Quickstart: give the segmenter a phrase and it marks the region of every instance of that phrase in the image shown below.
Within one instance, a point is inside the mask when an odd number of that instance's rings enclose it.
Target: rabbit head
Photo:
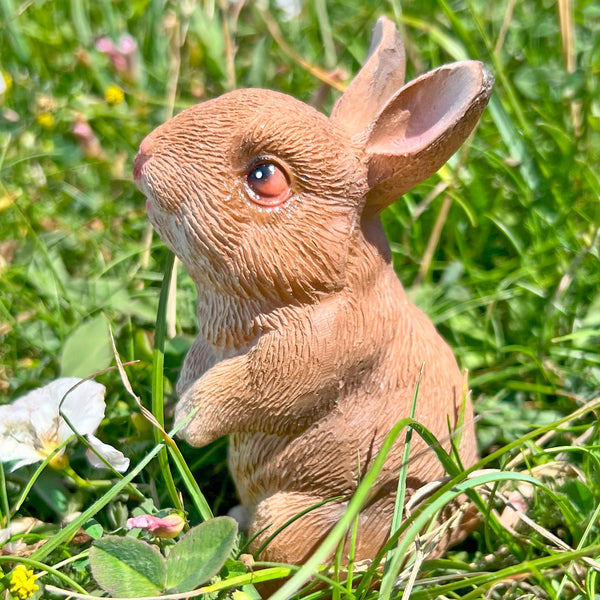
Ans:
[[[335,123],[305,104],[289,96],[268,90],[241,89],[190,108],[155,130],[142,143],[136,164],[140,185],[148,198],[150,220],[167,245],[179,256],[198,284],[222,293],[254,299],[260,297],[275,303],[308,300],[314,296],[339,289],[344,284],[344,268],[350,237],[366,193],[366,170],[344,131]]]

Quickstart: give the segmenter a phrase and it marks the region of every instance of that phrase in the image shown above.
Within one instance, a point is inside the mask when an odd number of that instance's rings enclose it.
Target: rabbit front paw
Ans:
[[[213,414],[211,419],[211,411],[203,393],[202,386],[198,386],[198,381],[182,395],[176,407],[174,421],[175,426],[183,423],[176,434],[195,447],[201,447],[207,445],[227,432],[218,432]]]
[[[195,447],[204,446],[222,436],[242,429],[247,421],[244,409],[252,395],[245,376],[247,370],[246,357],[240,356],[221,361],[211,368],[189,386],[181,396],[175,411],[175,425],[184,422],[177,434]]]

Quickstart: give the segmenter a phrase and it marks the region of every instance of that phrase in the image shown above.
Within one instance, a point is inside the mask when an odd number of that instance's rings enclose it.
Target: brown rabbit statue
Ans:
[[[193,446],[200,447],[229,434],[229,466],[242,504],[249,517],[249,537],[257,535],[250,550],[256,550],[280,526],[300,512],[332,497],[344,497],[309,512],[279,533],[260,555],[263,560],[301,564],[341,518],[361,476],[367,471],[392,427],[410,413],[416,383],[422,370],[415,417],[449,447],[450,431],[464,415],[459,452],[464,465],[473,465],[477,456],[472,410],[457,361],[428,318],[410,302],[392,267],[391,252],[378,215],[385,207],[440,168],[472,131],[490,97],[494,79],[478,61],[465,61],[443,66],[405,85],[405,52],[393,22],[381,17],[376,24],[368,60],[335,105],[329,118],[289,95],[262,89],[239,89],[189,108],[154,130],[142,142],[134,166],[135,183],[146,196],[149,219],[166,245],[179,257],[197,286],[199,333],[184,362],[177,388],[176,423],[193,413],[179,433]],[[388,538],[404,444],[398,441],[388,457],[370,499],[360,514],[355,560],[373,558]],[[441,464],[419,436],[414,434],[407,483],[409,494],[445,474]]]

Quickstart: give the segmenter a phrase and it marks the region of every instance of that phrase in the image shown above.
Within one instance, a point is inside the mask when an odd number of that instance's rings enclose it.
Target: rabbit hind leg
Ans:
[[[343,516],[349,504],[344,501],[332,501],[318,506],[324,499],[314,495],[292,492],[277,492],[260,502],[253,516],[249,532],[252,552],[256,553],[260,550],[258,557],[261,560],[299,565],[305,563]],[[369,504],[359,515],[357,535],[356,539],[352,541],[352,525],[347,533],[342,558],[343,565],[347,563],[349,555],[352,551],[354,560],[373,559],[389,538],[391,519],[393,514],[395,497],[389,495]],[[324,562],[333,558],[333,551],[331,556],[327,557]],[[299,517],[303,511],[308,511]]]
[[[268,541],[267,545],[260,552],[258,558],[262,560],[298,565],[304,563],[312,554],[345,512],[348,503],[334,501],[317,506],[325,500],[315,495],[292,492],[278,492],[261,501],[253,515],[248,536],[252,539],[251,550],[255,553]],[[301,516],[297,516],[304,511],[309,511]],[[273,536],[279,528],[283,529]]]

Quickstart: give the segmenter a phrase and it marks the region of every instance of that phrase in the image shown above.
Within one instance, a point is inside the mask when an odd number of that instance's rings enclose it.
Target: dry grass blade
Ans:
[[[573,552],[574,549],[550,531],[537,523],[532,519],[522,510],[520,506],[516,506],[509,498],[501,494],[499,496],[508,508],[509,507],[522,522],[530,527],[538,533],[558,550],[565,552]],[[600,572],[600,563],[589,557],[582,557],[581,560],[588,566],[599,572]]]
[[[312,64],[287,44],[276,22],[268,12],[260,10],[260,14],[271,35],[282,51],[286,55],[300,66],[309,72],[315,77],[336,90],[343,92],[347,86],[342,84],[336,76],[328,73],[317,66]]]
[[[144,407],[138,395],[134,392],[117,349],[111,327],[109,327],[109,333],[119,374],[124,387],[128,394],[133,398],[141,413],[148,422],[158,429],[165,440],[169,440],[173,443],[169,435],[157,420],[150,410]]]
[[[514,9],[516,4],[516,0],[509,0],[505,12],[501,28],[494,50],[495,54],[499,54],[502,49],[511,21],[512,21]]]
[[[575,72],[576,68],[576,57],[575,38],[571,0],[559,0],[558,3],[563,53],[567,73],[571,74]],[[570,101],[571,118],[574,132],[576,137],[580,137],[582,133],[582,126],[583,122],[580,102],[576,100]]]

